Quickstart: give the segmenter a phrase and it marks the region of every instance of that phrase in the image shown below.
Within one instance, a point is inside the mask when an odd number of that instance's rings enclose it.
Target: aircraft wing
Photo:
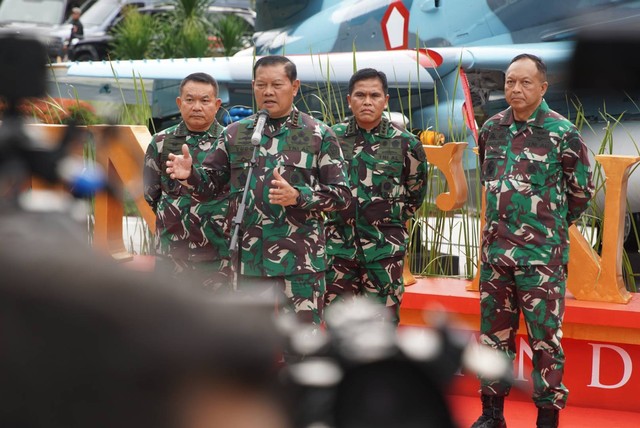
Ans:
[[[222,83],[250,83],[252,79],[253,56],[236,56],[232,57],[141,60],[102,62],[78,62],[68,65],[67,76],[130,79],[135,76],[147,79],[171,79],[180,80],[191,73],[200,71],[209,73]],[[338,53],[299,55],[287,55],[297,66],[299,80],[303,82],[331,81],[337,83],[347,83],[356,68],[373,67],[386,73],[390,82],[396,87],[404,87],[418,81],[427,86],[433,85],[433,80],[423,66],[418,66],[416,60],[417,56],[414,51],[384,51],[378,52]]]
[[[447,141],[468,141],[470,150],[475,144],[477,131],[473,114],[481,105],[486,116],[506,107],[502,97],[503,73],[514,56],[525,52],[540,56],[547,63],[550,88],[544,98],[568,106],[564,91],[568,78],[568,66],[572,58],[575,43],[570,41],[540,43],[455,47],[437,47],[427,50],[363,51],[359,52],[295,55],[286,55],[296,63],[300,80],[309,86],[333,83],[346,84],[356,68],[371,67],[384,71],[388,76],[391,97],[398,97],[395,106],[405,108],[404,114],[410,117],[414,129],[433,129],[445,134]],[[122,105],[122,99],[131,104],[139,103],[139,87],[133,78],[139,79],[150,101],[153,118],[163,118],[178,114],[175,102],[180,80],[192,72],[203,71],[212,74],[220,82],[220,96],[225,104],[234,105],[238,93],[243,92],[245,105],[252,105],[251,82],[254,57],[250,55],[224,58],[175,59],[56,64],[52,66],[53,78],[49,85],[49,95],[95,101],[106,100]],[[624,141],[615,151],[619,154],[638,154],[638,149],[634,137],[640,133],[640,121],[624,121],[617,129]],[[603,140],[602,129],[583,129],[584,140],[595,153]],[[622,112],[630,109],[628,100],[624,99],[615,104],[609,101],[606,106],[610,112],[619,105]],[[465,155],[465,168],[474,168],[476,163],[475,155]],[[630,193],[632,211],[638,213],[640,204]],[[425,93],[419,101],[411,89],[417,86]],[[598,110],[602,103],[592,100],[591,107]],[[640,177],[637,172],[632,178],[637,181]]]
[[[479,98],[470,90],[475,87],[482,89],[484,73],[495,74],[503,71],[514,56],[523,52],[538,54],[546,60],[552,73],[568,62],[573,48],[572,42],[549,42],[545,43],[511,45],[437,48],[432,49],[373,51],[287,55],[297,65],[298,77],[304,86],[311,87],[330,84],[346,85],[356,69],[371,67],[383,71],[387,75],[391,97],[398,95],[397,89],[413,93],[398,100],[395,107],[404,114],[411,116],[414,128],[431,128],[447,134],[449,140],[468,140],[473,147],[475,136],[473,110]],[[220,85],[220,97],[225,105],[252,105],[250,87],[255,56],[250,55],[237,55],[232,57],[137,60],[68,63],[65,76],[59,76],[57,84],[71,85],[79,98],[93,101],[108,99],[117,102],[137,103],[140,98],[135,92],[143,86],[152,107],[152,114],[156,119],[178,114],[175,104],[179,81],[190,73],[204,71],[215,77]],[[420,105],[406,106],[416,95],[415,88],[419,88],[421,98]],[[136,85],[135,79],[140,79],[143,85]],[[468,80],[471,75],[471,86]]]
[[[153,118],[163,118],[173,116],[178,113],[175,103],[179,82],[191,72],[207,72],[216,78],[220,87],[219,95],[225,105],[251,105],[250,86],[255,58],[251,55],[243,56],[206,58],[136,60],[91,62],[78,62],[52,66],[52,74],[49,84],[49,93],[55,96],[116,103],[124,101],[129,104],[137,104],[141,98],[139,92],[144,90],[152,108]],[[387,73],[390,88],[408,88],[419,83],[424,90],[431,90],[434,85],[434,79],[427,69],[438,64],[413,50],[397,51],[287,55],[297,65],[298,77],[304,85],[315,87],[330,84],[346,85],[356,68],[372,67]]]
[[[568,65],[574,50],[575,42],[564,41],[560,42],[553,42],[483,46],[455,47],[442,47],[429,49],[441,57],[441,63],[435,70],[441,75],[454,71],[459,66],[468,71],[487,69],[493,69],[504,71],[512,58],[519,54],[528,53],[541,57],[547,65],[549,73],[563,72]]]

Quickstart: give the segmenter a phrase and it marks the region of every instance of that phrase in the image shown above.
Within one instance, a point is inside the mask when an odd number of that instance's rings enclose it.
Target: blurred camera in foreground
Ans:
[[[292,319],[279,321],[294,352],[306,355],[304,359],[285,368],[283,375],[287,383],[288,407],[292,412],[295,428],[309,427],[363,428],[392,427],[396,428],[431,427],[445,428],[455,426],[444,395],[455,374],[467,360],[473,364],[470,370],[483,369],[486,363],[495,368],[493,354],[486,359],[484,349],[469,341],[469,335],[452,331],[448,328],[444,317],[434,320],[434,328],[412,327],[397,327],[381,319],[378,303],[363,298],[350,302],[341,302],[329,308],[326,314],[326,331],[306,331]],[[500,360],[495,371],[501,377],[508,369],[508,363]]]
[[[55,252],[52,246],[30,242],[14,245],[5,241],[0,249],[0,268],[4,273],[0,289],[0,427],[57,428],[112,427],[197,428],[211,426],[222,428],[284,428],[288,426],[286,414],[278,401],[278,390],[275,386],[275,363],[280,347],[271,319],[271,309],[239,303],[209,301],[140,272],[125,271],[110,263],[87,255],[85,249],[66,246],[63,240]]]

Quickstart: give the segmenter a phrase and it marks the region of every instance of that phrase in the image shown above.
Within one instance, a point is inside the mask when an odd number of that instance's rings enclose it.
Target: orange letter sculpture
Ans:
[[[621,303],[628,303],[632,295],[627,291],[622,276],[622,255],[623,231],[627,185],[631,167],[640,161],[640,156],[598,155],[594,158],[602,165],[606,179],[605,209],[603,218],[602,257],[598,255],[574,224],[569,229],[570,241],[570,248],[568,269],[567,288],[576,299],[590,301]],[[467,290],[479,291],[479,269]],[[484,188],[483,187],[481,230],[484,224],[485,204]]]
[[[147,225],[151,230],[155,230],[155,216],[151,209],[145,201],[143,196],[141,174],[145,150],[152,137],[145,126],[124,126],[96,125],[88,128],[95,135],[97,147],[96,154],[98,163],[103,167],[110,183],[122,184],[123,188],[129,192]],[[94,246],[106,250],[115,258],[119,260],[131,259],[131,255],[127,251],[123,241],[122,218],[124,214],[123,201],[112,195],[103,192],[96,195],[95,202],[95,215]]]
[[[468,189],[467,184],[462,163],[462,158],[468,143],[464,142],[450,142],[442,146],[430,145],[423,145],[427,158],[428,162],[441,170],[445,177],[450,191],[441,194],[436,197],[436,204],[438,208],[444,211],[449,211],[460,208],[466,203]],[[417,281],[410,271],[409,262],[408,257],[405,257],[403,276],[405,286],[414,284]]]
[[[622,275],[622,259],[623,229],[626,203],[627,185],[631,167],[640,161],[640,156],[596,155],[596,160],[602,165],[606,179],[606,189],[603,222],[602,257],[596,253],[574,225],[570,230],[570,253],[568,271],[567,287],[577,300],[623,303],[628,303],[631,297],[625,286]]]

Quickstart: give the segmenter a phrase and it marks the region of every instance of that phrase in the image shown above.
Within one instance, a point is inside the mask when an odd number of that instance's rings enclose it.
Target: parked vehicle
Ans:
[[[43,0],[3,0],[0,6],[0,34],[22,34],[35,37],[43,42],[47,47],[49,57],[53,60],[62,55],[64,39],[69,37],[71,26],[65,24],[73,7],[80,7],[83,11],[88,9],[96,0]]]
[[[87,32],[87,25],[85,22],[85,37],[72,42],[68,54],[68,59],[72,61],[85,61],[92,60],[94,61],[107,59],[110,51],[110,44],[113,39],[112,31],[118,25],[123,18],[122,14],[112,21],[110,26],[101,31]],[[255,13],[252,9],[241,7],[217,6],[217,0],[215,5],[208,6],[208,16],[212,22],[224,15],[233,14],[238,16],[246,21],[250,28],[250,32],[253,32],[256,17]],[[174,6],[165,4],[139,8],[140,13],[153,15],[168,14],[174,10]]]
[[[97,0],[92,6],[83,13],[80,19],[83,24],[84,30],[84,37],[81,39],[77,39],[69,41],[69,49],[67,53],[68,60],[75,60],[76,53],[74,53],[73,48],[77,43],[85,39],[90,41],[99,40],[107,35],[111,29],[121,21],[123,17],[123,11],[128,7],[145,8],[160,4],[168,0]],[[71,26],[69,23],[62,26],[60,34],[64,34],[68,38]],[[95,58],[85,58],[89,60]]]
[[[72,8],[77,6],[86,9],[91,3],[83,4],[83,0],[3,0],[0,4],[0,26],[4,27],[14,25],[17,27],[22,26],[27,27],[30,23],[32,26],[47,25],[51,26],[63,24],[68,17]]]

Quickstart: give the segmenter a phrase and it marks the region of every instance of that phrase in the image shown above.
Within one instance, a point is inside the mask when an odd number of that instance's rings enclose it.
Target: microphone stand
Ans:
[[[238,249],[238,244],[240,227],[243,221],[246,207],[246,201],[247,197],[253,170],[257,165],[257,160],[258,150],[260,146],[260,140],[252,140],[252,144],[254,148],[241,201],[236,214],[232,220],[234,227],[233,235],[232,235],[229,248],[233,274],[233,290],[237,292],[238,282],[238,277],[240,273],[240,259],[241,249]]]

